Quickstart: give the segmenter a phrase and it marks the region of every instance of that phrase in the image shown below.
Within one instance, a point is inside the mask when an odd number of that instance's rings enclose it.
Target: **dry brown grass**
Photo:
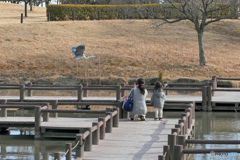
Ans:
[[[188,21],[183,21],[179,23],[164,25],[157,29],[155,24],[159,22],[155,20],[113,20],[91,21],[76,21],[46,22],[46,13],[45,8],[41,8],[35,7],[33,12],[28,12],[29,17],[24,19],[24,23],[20,25],[20,15],[25,10],[23,5],[0,3],[1,16],[0,19],[0,67],[1,77],[6,77],[12,80],[18,80],[24,77],[31,79],[45,78],[56,79],[61,76],[68,77],[66,76],[90,77],[95,78],[100,76],[106,78],[116,78],[120,77],[124,79],[142,77],[157,77],[159,68],[164,70],[163,80],[171,80],[179,78],[192,78],[202,80],[215,75],[221,77],[239,77],[240,69],[240,20],[226,20],[212,24],[206,27],[204,34],[204,38],[206,62],[206,67],[199,67],[197,35],[193,25]],[[85,66],[86,60],[73,61],[73,56],[70,49],[81,44],[86,44],[85,56],[93,55],[97,57],[88,60],[88,73]],[[98,67],[100,57],[100,71]]]

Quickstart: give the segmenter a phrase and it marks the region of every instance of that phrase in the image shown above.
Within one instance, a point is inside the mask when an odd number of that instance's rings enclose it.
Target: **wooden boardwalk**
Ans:
[[[212,98],[212,102],[216,102],[220,101],[225,102],[240,102],[240,92],[216,92],[214,96]],[[202,96],[200,95],[167,95],[166,101],[172,101],[181,102],[190,101],[201,102],[202,100]],[[77,101],[77,97],[65,96],[35,96],[27,97],[26,95],[25,100],[40,101],[49,100],[70,101]],[[116,101],[116,97],[83,97],[82,101],[96,101],[100,100],[105,101]],[[19,100],[19,96],[0,96],[0,100]],[[147,100],[149,101],[150,99],[148,96]]]
[[[114,128],[112,133],[107,133],[105,140],[101,141],[99,145],[94,145],[91,152],[84,152],[84,160],[120,160],[118,159],[125,160],[151,160],[158,159],[158,155],[162,154],[163,150],[163,145],[167,145],[167,138],[168,134],[171,134],[171,129],[178,123],[178,119],[164,119],[161,121],[155,121],[152,119],[148,119],[145,121],[138,121],[120,120],[119,128]]]

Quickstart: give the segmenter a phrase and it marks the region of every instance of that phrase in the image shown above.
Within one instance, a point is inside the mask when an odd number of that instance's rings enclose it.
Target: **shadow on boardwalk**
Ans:
[[[152,119],[147,119],[147,121],[138,121],[138,122],[126,120],[120,120],[120,128],[114,128],[112,133],[106,135],[106,139],[104,141],[100,141],[100,145],[94,146],[92,152],[84,152],[84,160],[95,160],[99,159],[110,160],[116,159],[117,160],[132,160],[157,159],[159,154],[162,154],[163,146],[167,144],[167,135],[171,133],[171,130],[177,122],[177,119],[166,119],[162,121],[155,121]]]

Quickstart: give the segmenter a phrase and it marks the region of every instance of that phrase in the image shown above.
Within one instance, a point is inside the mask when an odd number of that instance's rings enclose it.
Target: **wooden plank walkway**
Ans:
[[[158,155],[162,154],[163,150],[163,145],[167,145],[167,138],[168,134],[171,134],[171,129],[174,128],[178,121],[177,119],[164,119],[161,121],[154,121],[152,118],[145,121],[138,121],[120,120],[119,128],[113,128],[113,133],[107,133],[105,140],[101,140],[99,145],[94,145],[91,152],[84,152],[84,160],[120,160],[118,159],[125,160],[151,160],[158,159]]]
[[[212,97],[212,102],[224,101],[229,102],[240,102],[240,92],[221,92],[219,91],[214,94],[216,95]],[[166,99],[166,101],[170,101],[183,102],[190,101],[201,102],[202,100],[202,96],[200,95],[195,95],[197,96],[191,95],[168,95]],[[77,101],[77,97],[65,96],[33,96],[31,97],[25,96],[25,100],[37,100],[35,101],[42,100],[59,100],[66,101],[68,100],[73,101]],[[90,101],[96,101],[100,100],[109,101],[116,101],[116,97],[83,97],[83,100]],[[19,100],[19,96],[0,96],[0,100],[5,100],[3,99],[12,100]],[[150,97],[148,97],[147,100],[150,100]]]

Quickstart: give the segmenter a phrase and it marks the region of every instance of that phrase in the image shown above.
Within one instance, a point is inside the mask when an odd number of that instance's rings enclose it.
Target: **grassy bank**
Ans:
[[[24,19],[24,23],[20,25],[20,14],[24,12],[24,6],[15,4],[9,4],[0,2],[0,10],[2,11],[0,19],[0,68],[1,78],[5,78],[11,81],[18,81],[23,78],[28,78],[32,80],[41,78],[46,79],[55,80],[60,77],[66,77],[75,76],[81,78],[122,78],[127,79],[141,77],[158,77],[158,71],[163,69],[163,80],[171,80],[179,78],[191,78],[201,80],[207,79],[213,75],[221,77],[239,77],[240,69],[240,20],[225,20],[207,26],[204,35],[206,67],[199,67],[197,34],[192,24],[188,21],[172,24],[166,24],[156,28],[156,25],[161,21],[153,20],[115,20],[93,21],[75,21],[47,22],[46,13],[45,8],[35,7],[32,12],[28,11],[28,17]],[[85,60],[74,61],[71,47],[86,44],[85,56],[93,55],[96,57]]]

